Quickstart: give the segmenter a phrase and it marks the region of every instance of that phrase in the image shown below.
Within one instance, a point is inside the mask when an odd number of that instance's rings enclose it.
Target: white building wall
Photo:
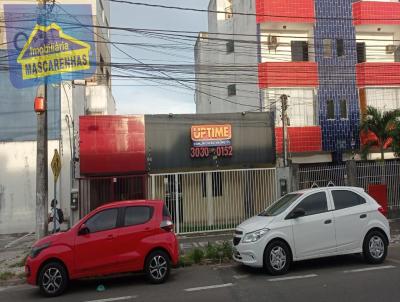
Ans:
[[[237,112],[260,109],[260,98],[258,86],[257,27],[255,16],[234,15],[226,20],[226,13],[210,13],[208,15],[208,40],[204,37],[197,42],[195,51],[196,69],[199,73],[196,83],[196,113],[208,113]],[[251,14],[255,14],[255,0],[233,1],[233,12],[243,12]],[[210,0],[209,10],[216,11],[224,11],[229,4],[229,0]],[[234,39],[234,52],[227,54],[227,41]],[[228,96],[228,87],[232,84],[236,84],[236,96]]]
[[[0,142],[0,234],[11,233],[29,232],[34,230],[35,226],[36,182],[36,141],[28,141],[26,142]],[[48,142],[48,201],[50,206],[50,202],[54,197],[54,179],[50,164],[56,148],[59,152],[61,158],[62,168],[57,184],[57,193],[56,198],[67,219],[71,217],[70,206],[70,194],[73,187],[77,188],[77,184],[72,182],[71,167],[71,148],[73,148],[73,141],[77,142],[76,133],[79,128],[79,115],[83,115],[86,104],[85,91],[84,87],[77,87],[73,88],[71,84],[65,82],[61,87],[61,135],[60,140],[52,140]],[[72,128],[72,122],[67,122],[66,116],[69,116],[70,121],[74,121],[74,131]],[[33,110],[31,114],[35,114]]]

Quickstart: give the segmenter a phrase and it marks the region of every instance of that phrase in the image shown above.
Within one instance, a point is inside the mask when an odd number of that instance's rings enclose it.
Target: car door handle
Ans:
[[[324,224],[328,224],[332,223],[332,221],[330,218],[329,220],[325,220]]]
[[[360,219],[363,219],[367,217],[367,214],[362,214],[361,216],[360,214]]]

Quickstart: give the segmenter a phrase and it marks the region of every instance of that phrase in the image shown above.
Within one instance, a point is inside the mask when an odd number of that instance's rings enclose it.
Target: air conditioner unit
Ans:
[[[393,54],[396,50],[398,46],[396,45],[386,45],[385,50],[386,48],[386,54]]]
[[[268,47],[269,51],[274,50],[276,52],[277,47],[279,46],[278,37],[273,35],[268,35],[267,42]]]

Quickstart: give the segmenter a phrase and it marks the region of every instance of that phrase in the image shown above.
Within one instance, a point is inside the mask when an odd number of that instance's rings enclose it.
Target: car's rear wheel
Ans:
[[[53,297],[61,295],[66,289],[68,284],[68,275],[66,270],[64,266],[57,262],[51,262],[44,265],[40,271],[39,276],[38,283],[41,293],[45,296],[49,297]]]
[[[272,275],[281,275],[286,273],[289,269],[291,262],[291,253],[289,248],[286,243],[282,241],[277,240],[270,243],[266,248],[264,254],[264,266],[268,273]]]
[[[165,282],[168,278],[170,273],[171,267],[169,256],[163,251],[158,250],[151,253],[147,258],[145,265],[145,271],[147,278],[151,283],[155,284],[159,284]]]
[[[380,264],[385,260],[387,253],[388,244],[386,238],[383,233],[377,230],[373,230],[367,234],[364,240],[363,247],[363,254],[365,259],[368,263],[375,264]]]

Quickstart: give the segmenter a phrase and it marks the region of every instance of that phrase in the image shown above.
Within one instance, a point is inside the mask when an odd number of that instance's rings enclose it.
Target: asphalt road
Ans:
[[[222,301],[277,301],[281,302],[290,301],[338,301],[342,302],[371,301],[400,301],[400,245],[390,246],[388,257],[384,264],[377,266],[365,264],[359,256],[345,256],[300,262],[295,264],[287,275],[276,277],[269,276],[261,270],[247,268],[239,265],[211,266],[196,266],[174,270],[169,281],[161,285],[148,285],[141,275],[135,275],[97,280],[89,280],[74,282],[63,296],[53,299],[42,298],[36,288],[25,285],[0,289],[0,301],[55,301],[59,302],[68,301],[80,302],[137,301]],[[103,284],[107,290],[97,293],[96,288],[99,284]]]

